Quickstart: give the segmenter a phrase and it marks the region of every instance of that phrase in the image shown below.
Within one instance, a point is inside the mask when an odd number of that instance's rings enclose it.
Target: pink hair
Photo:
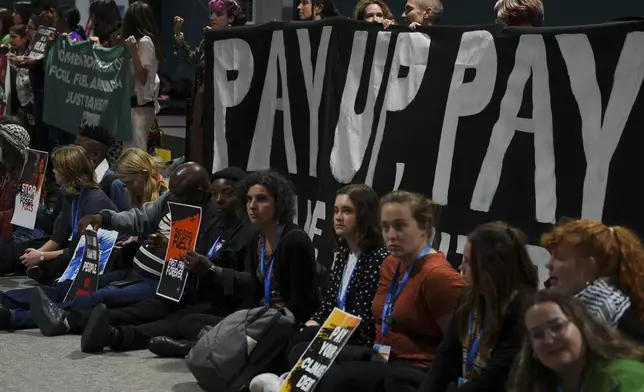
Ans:
[[[240,8],[236,1],[232,0],[210,0],[209,5],[209,9],[213,12],[221,12],[226,11],[229,16],[233,16],[237,14],[237,10]]]

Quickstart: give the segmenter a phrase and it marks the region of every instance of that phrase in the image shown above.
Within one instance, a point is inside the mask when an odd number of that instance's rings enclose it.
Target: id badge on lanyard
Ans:
[[[271,306],[270,296],[271,276],[273,268],[273,265],[279,244],[280,239],[284,226],[280,225],[277,229],[277,233],[276,235],[277,239],[275,249],[273,249],[269,264],[267,271],[265,271],[265,248],[266,240],[262,238],[261,252],[260,267],[260,271],[264,281],[264,293],[263,302],[264,306]]]

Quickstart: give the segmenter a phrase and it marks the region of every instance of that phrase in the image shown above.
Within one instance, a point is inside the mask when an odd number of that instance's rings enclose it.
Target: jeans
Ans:
[[[145,279],[121,288],[109,285],[109,283],[124,279],[126,271],[120,270],[100,275],[99,280],[99,290],[90,294],[76,297],[69,301],[63,302],[65,297],[73,281],[58,282],[51,286],[39,286],[44,292],[47,297],[63,309],[91,309],[102,302],[109,308],[115,308],[127,306],[155,296],[158,281],[154,279]],[[11,290],[0,294],[0,303],[9,309],[12,315],[11,328],[16,330],[36,328],[29,306],[33,288]]]

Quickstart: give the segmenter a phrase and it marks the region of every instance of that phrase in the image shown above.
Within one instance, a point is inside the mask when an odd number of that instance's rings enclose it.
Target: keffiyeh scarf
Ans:
[[[607,279],[602,278],[594,281],[581,291],[574,296],[583,302],[589,312],[612,327],[616,327],[619,321],[631,304],[629,298],[621,290],[609,283]]]

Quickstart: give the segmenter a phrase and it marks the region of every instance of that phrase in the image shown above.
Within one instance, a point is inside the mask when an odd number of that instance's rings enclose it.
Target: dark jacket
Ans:
[[[208,245],[200,254],[210,257],[209,252],[215,242],[220,237],[221,248],[211,260],[213,264],[226,270],[230,270],[232,273],[244,271],[244,264],[247,256],[248,248],[251,239],[257,235],[257,230],[251,225],[246,216],[233,220],[217,219],[210,223],[212,227],[209,231],[209,240]],[[199,296],[199,302],[210,302],[216,307],[221,310],[232,312],[241,306],[243,299],[226,294],[222,286],[216,282],[214,274],[210,272],[206,277],[200,279],[198,292]]]
[[[294,314],[296,320],[302,323],[308,321],[320,304],[319,292],[316,277],[316,263],[313,245],[308,235],[292,222],[284,227],[275,256],[273,273],[279,284],[280,293],[284,301],[284,306]],[[251,308],[260,306],[264,291],[263,282],[258,278],[257,273],[260,258],[258,254],[259,233],[255,233],[251,238],[248,247],[247,255],[244,262],[244,271],[240,272],[229,269],[224,270],[216,279],[222,286],[225,294],[245,298],[242,307]]]
[[[517,295],[507,308],[502,322],[498,341],[492,352],[491,356],[481,374],[459,388],[454,387],[462,376],[463,348],[459,338],[457,325],[454,317],[447,333],[437,350],[437,355],[431,366],[429,373],[417,392],[442,392],[454,390],[461,392],[473,392],[504,391],[513,365],[521,349],[524,337],[524,329],[522,317],[522,307],[525,296]]]
[[[66,256],[71,256],[79,237],[77,233],[79,228],[77,228],[77,232],[73,234],[71,243],[69,239],[72,234],[73,219],[72,214],[72,201],[76,204],[75,208],[78,209],[78,220],[87,215],[96,214],[105,209],[115,210],[116,206],[105,194],[101,189],[84,189],[80,203],[78,201],[80,195],[63,195],[62,209],[60,214],[56,220],[54,227],[54,232],[51,238],[61,249],[68,248],[63,251]]]
[[[376,331],[372,311],[372,301],[378,287],[380,266],[389,253],[386,248],[373,248],[361,253],[347,288],[345,304],[345,311],[362,319],[349,343],[371,347],[374,343]],[[342,285],[344,270],[349,258],[349,248],[341,247],[337,252],[330,276],[330,280],[321,306],[316,313],[312,316],[312,320],[321,325],[325,322],[334,308],[338,306],[337,297]]]

